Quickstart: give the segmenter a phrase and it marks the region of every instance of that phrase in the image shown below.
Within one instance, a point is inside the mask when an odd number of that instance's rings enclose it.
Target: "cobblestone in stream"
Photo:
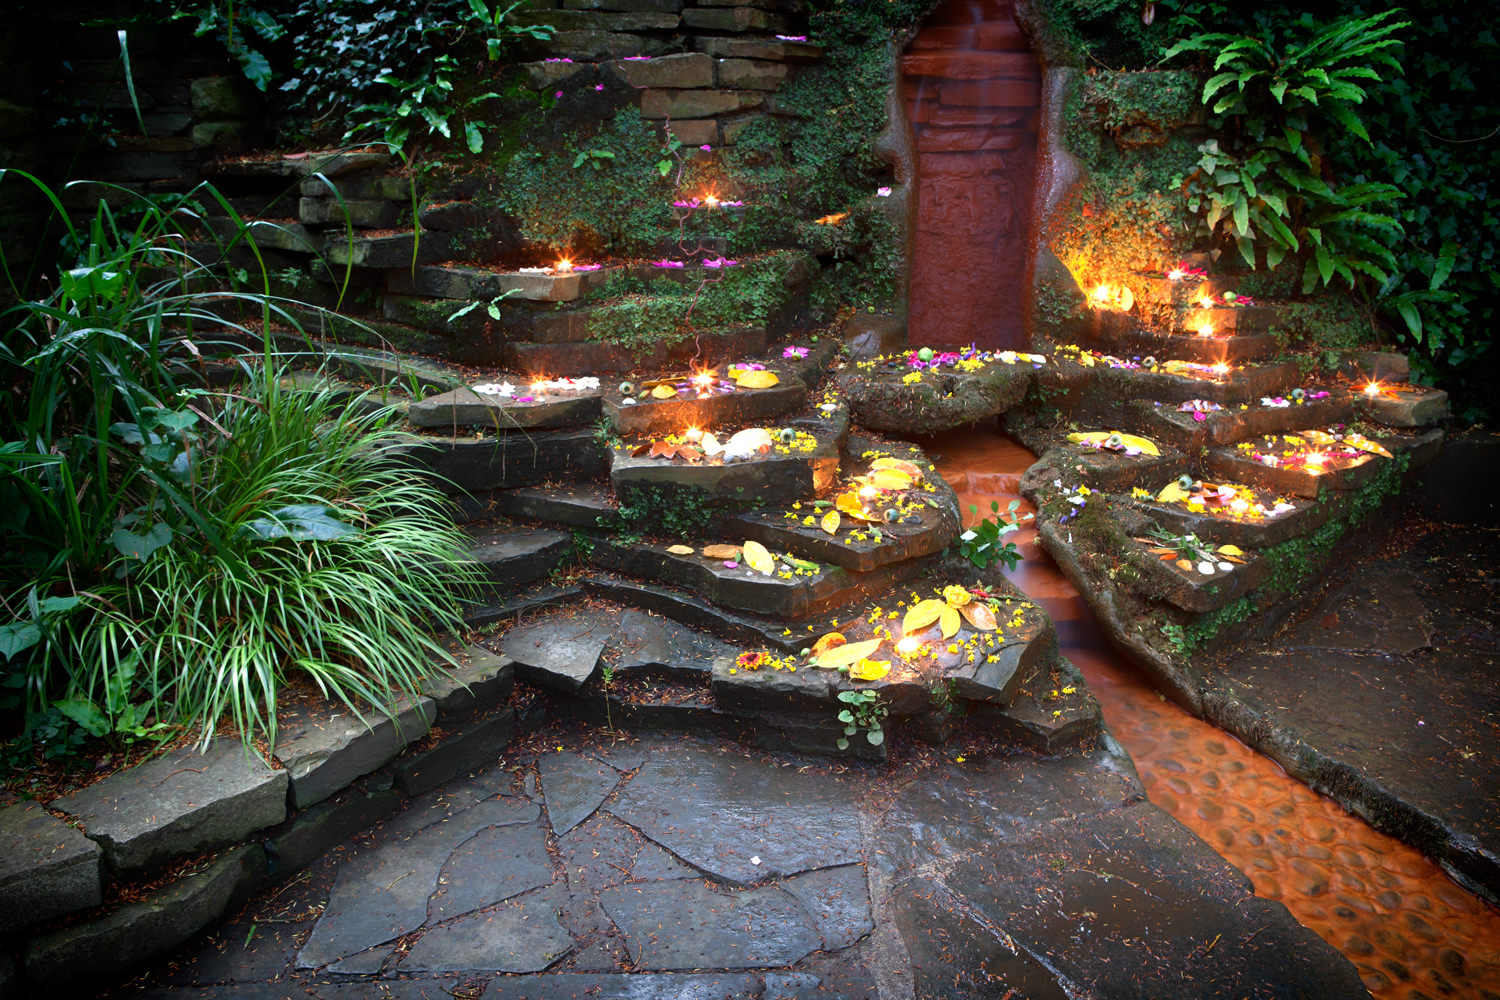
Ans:
[[[1500,914],[1450,880],[1436,865],[1409,846],[1374,830],[1330,800],[1285,774],[1274,762],[1160,697],[1137,671],[1110,654],[1076,591],[1031,541],[1032,531],[1012,535],[1027,558],[1010,579],[1043,605],[1057,624],[1064,653],[1081,669],[1102,706],[1109,729],[1131,754],[1151,801],[1201,837],[1252,880],[1257,896],[1282,902],[1298,920],[1345,954],[1377,1000],[1437,1000],[1441,998],[1500,999]],[[924,444],[944,477],[954,486],[969,524],[971,503],[987,513],[991,499],[1000,501],[1001,509],[1018,496],[1018,476],[1035,458],[1024,448],[998,433],[949,432]]]

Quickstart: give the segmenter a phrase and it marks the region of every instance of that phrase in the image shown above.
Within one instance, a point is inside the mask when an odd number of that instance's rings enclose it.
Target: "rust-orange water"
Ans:
[[[1379,1000],[1412,1000],[1449,997],[1500,1000],[1500,913],[1453,883],[1436,865],[1409,847],[1368,827],[1364,822],[1285,774],[1275,763],[1158,696],[1141,674],[1110,650],[1078,594],[1035,543],[1033,531],[1012,534],[1026,558],[1010,579],[1045,607],[1056,623],[1065,654],[1079,666],[1102,705],[1108,727],[1134,758],[1150,798],[1250,877],[1259,896],[1283,902],[1297,919],[1343,952],[1358,969],[1368,990]],[[955,431],[928,440],[924,445],[939,456],[938,470],[956,489],[968,520],[970,503],[988,515],[992,499],[1004,506],[1017,497],[1019,476],[1035,457],[1013,441],[993,431]]]

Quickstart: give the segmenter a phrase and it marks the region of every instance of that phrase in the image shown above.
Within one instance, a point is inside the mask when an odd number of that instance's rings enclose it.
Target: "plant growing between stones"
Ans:
[[[1006,509],[1007,514],[1001,514],[998,501],[991,501],[991,512],[997,516],[990,518],[981,518],[971,527],[960,532],[956,539],[959,554],[981,570],[997,562],[1003,563],[1007,569],[1013,570],[1023,558],[1013,542],[1000,542],[1003,537],[1019,529],[1019,520],[1031,519],[1034,515],[1028,514],[1019,519],[1015,516],[1020,502],[1012,499]],[[979,509],[976,505],[969,505],[970,514],[977,514]]]
[[[837,716],[839,722],[843,723],[843,734],[835,743],[840,750],[848,749],[852,737],[863,731],[867,742],[872,746],[881,746],[885,738],[881,722],[888,714],[888,708],[881,703],[878,692],[871,690],[839,691],[838,700],[847,707],[840,710]]]

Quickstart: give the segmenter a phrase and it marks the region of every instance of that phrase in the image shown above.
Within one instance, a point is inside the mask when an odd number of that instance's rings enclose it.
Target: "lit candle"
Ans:
[[[1215,331],[1211,321],[1203,319],[1197,323],[1196,332],[1199,336],[1212,337]]]
[[[559,274],[568,274],[573,272],[573,264],[571,260],[567,258],[563,258],[558,260],[554,268],[555,272]]]
[[[1313,452],[1305,455],[1305,460],[1308,470],[1311,474],[1319,474],[1323,471],[1322,467],[1327,458],[1326,455],[1320,452]]]
[[[1109,285],[1105,284],[1101,284],[1094,288],[1090,296],[1092,301],[1097,304],[1103,304],[1111,297],[1111,289]]]
[[[879,491],[872,486],[864,486],[859,491],[859,495],[862,500],[867,502],[873,499],[877,496]]]
[[[708,208],[716,208],[719,204],[719,200],[715,195],[710,193],[704,197],[703,202]]]
[[[546,387],[546,381],[539,378],[532,383],[530,387],[532,394],[538,396],[542,395],[545,391]]]
[[[1174,268],[1167,273],[1167,279],[1175,282],[1180,281],[1185,277],[1185,272],[1180,268]]]
[[[699,443],[702,439],[703,435],[703,431],[695,427],[689,427],[684,434],[685,440],[693,444]]]
[[[1212,308],[1215,304],[1212,298],[1205,293],[1202,293],[1197,300],[1197,305],[1202,308]]]
[[[1249,504],[1244,498],[1237,498],[1231,502],[1230,506],[1233,512],[1237,515],[1242,515],[1248,510]]]
[[[1212,366],[1211,371],[1217,376],[1222,376],[1228,373],[1231,367],[1223,361]]]
[[[907,636],[902,638],[896,645],[897,652],[902,656],[908,658],[917,652],[921,647],[922,643],[914,637]]]
[[[1378,396],[1381,392],[1381,387],[1378,381],[1371,380],[1366,386],[1363,391],[1365,395],[1372,397]]]

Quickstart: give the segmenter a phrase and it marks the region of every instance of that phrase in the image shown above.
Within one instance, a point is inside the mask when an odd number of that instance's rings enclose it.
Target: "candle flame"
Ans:
[[[1237,498],[1231,502],[1231,509],[1236,513],[1242,514],[1248,509],[1249,505],[1247,501],[1241,498]]]
[[[1201,293],[1195,303],[1202,308],[1213,308],[1215,304],[1213,299],[1207,293]]]
[[[711,208],[719,206],[719,200],[716,195],[709,193],[703,197],[703,202],[706,206]]]
[[[571,273],[573,269],[573,262],[568,258],[560,258],[554,267],[555,272],[561,274]]]
[[[896,651],[907,658],[921,648],[921,641],[909,636],[901,639],[896,645]]]
[[[1308,471],[1314,474],[1321,473],[1323,463],[1327,460],[1328,456],[1321,452],[1311,452],[1306,455],[1304,461],[1309,468]]]
[[[1195,328],[1197,335],[1207,337],[1214,337],[1215,329],[1211,321],[1207,319],[1200,319]]]
[[[1363,391],[1365,395],[1373,397],[1380,395],[1382,388],[1378,381],[1372,380],[1365,386]]]
[[[859,496],[864,500],[868,500],[873,498],[878,495],[878,490],[872,486],[864,486],[859,491]]]
[[[1104,303],[1111,297],[1112,293],[1111,286],[1104,284],[1100,284],[1093,289],[1090,295],[1091,300],[1096,303]]]
[[[1167,273],[1167,278],[1170,280],[1175,282],[1180,281],[1185,277],[1185,272],[1179,267],[1175,267]]]
[[[848,216],[849,212],[844,212],[825,215],[814,220],[815,224],[824,225],[836,225],[841,222]]]
[[[1220,362],[1214,365],[1213,365],[1211,369],[1216,375],[1221,376],[1228,373],[1230,370],[1230,366],[1224,362]]]

